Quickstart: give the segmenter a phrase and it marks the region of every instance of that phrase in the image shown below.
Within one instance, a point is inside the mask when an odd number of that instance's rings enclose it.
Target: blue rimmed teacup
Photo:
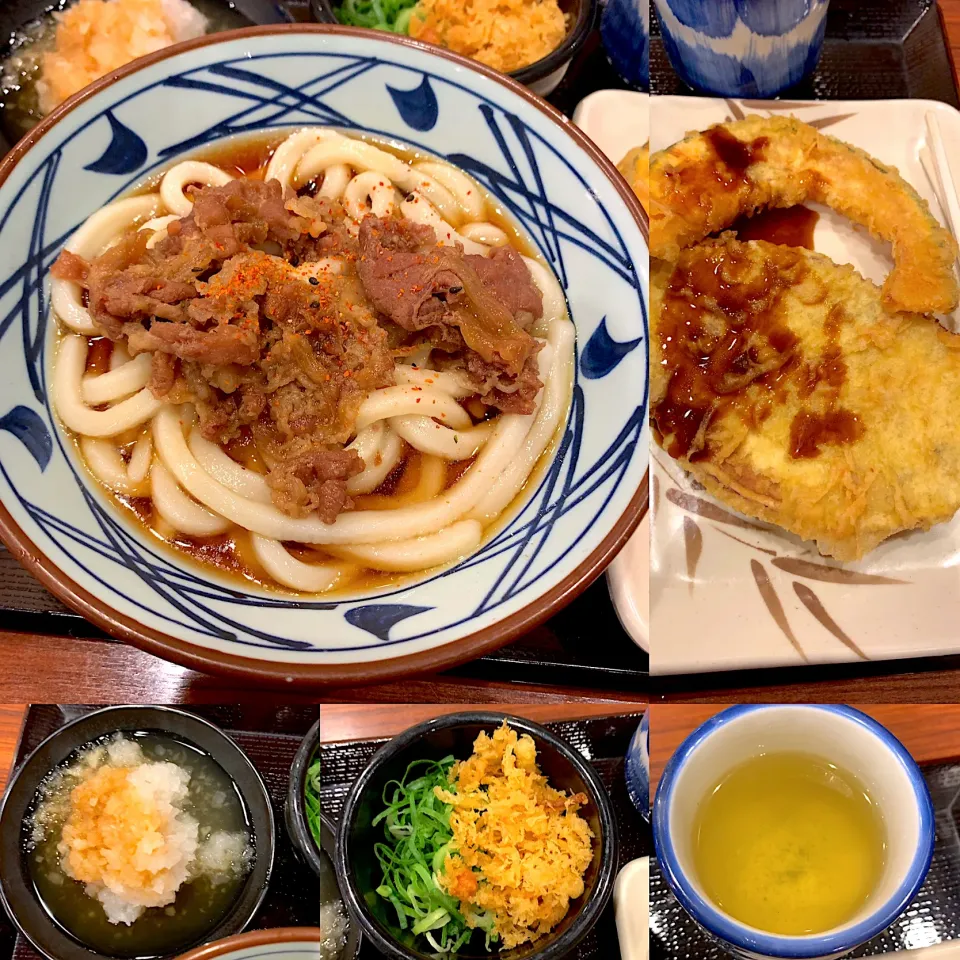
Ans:
[[[660,867],[670,888],[692,918],[731,953],[743,958],[785,958],[789,960],[825,960],[841,956],[878,935],[903,913],[920,889],[929,867],[935,840],[934,810],[922,772],[905,748],[886,728],[855,708],[833,705],[754,705],[729,707],[699,727],[681,745],[666,766],[655,797],[653,813],[653,836]],[[817,934],[798,936],[772,934],[740,922],[716,906],[703,892],[693,862],[694,819],[699,804],[713,786],[730,770],[760,753],[797,751],[820,756],[853,773],[869,791],[886,824],[886,862],[876,889],[858,913],[845,924]]]
[[[799,82],[814,69],[819,58],[824,37],[829,0],[658,0],[654,0],[666,52],[674,69],[688,86],[722,96],[739,97],[771,97]]]

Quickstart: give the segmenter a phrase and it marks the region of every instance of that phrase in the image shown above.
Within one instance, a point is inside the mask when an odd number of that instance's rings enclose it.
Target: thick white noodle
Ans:
[[[327,139],[343,139],[342,135],[335,131],[325,128],[304,128],[287,137],[276,149],[268,164],[264,178],[266,180],[277,179],[285,192],[292,186],[294,175],[297,167],[305,155],[313,146]]]
[[[181,218],[175,214],[169,214],[167,215],[153,218],[142,225],[141,229],[154,231],[146,245],[147,249],[151,249],[167,236],[167,229],[171,223]]]
[[[341,546],[331,548],[331,552],[337,556],[352,560],[374,569],[390,572],[414,572],[449,563],[466,556],[479,548],[482,536],[482,524],[472,520],[463,520],[454,523],[437,533],[406,540],[382,544]]]
[[[452,461],[464,460],[474,456],[488,439],[492,431],[492,423],[485,423],[462,430],[451,429],[428,417],[410,415],[390,418],[390,425],[400,437],[421,452]]]
[[[132,359],[124,342],[115,342],[110,357],[110,369],[114,370],[127,363]]]
[[[145,474],[138,477],[131,476],[131,472],[115,443],[105,439],[82,436],[79,441],[80,450],[89,468],[96,478],[111,490],[120,494],[137,497],[150,495],[150,486]]]
[[[444,220],[433,204],[416,190],[401,201],[400,208],[405,217],[415,222],[434,228],[439,244],[449,246],[461,245],[466,254],[487,255],[488,248],[461,235]]]
[[[148,421],[163,405],[146,387],[134,395],[103,411],[96,411],[84,404],[82,397],[82,382],[88,349],[88,341],[84,338],[70,333],[63,338],[54,366],[52,382],[52,402],[65,426],[79,434],[96,437],[113,436]]]
[[[128,475],[131,481],[138,482],[146,480],[152,462],[153,446],[151,432],[146,432],[137,441],[131,454],[127,469]]]
[[[333,524],[325,524],[316,516],[299,519],[289,517],[273,506],[254,502],[240,497],[206,473],[191,453],[183,436],[177,411],[168,405],[153,420],[154,441],[160,457],[182,486],[196,499],[244,528],[276,540],[306,543],[339,545],[401,540],[437,532],[463,516],[474,507],[518,453],[536,415],[502,415],[496,422],[493,433],[472,467],[456,483],[432,500],[394,509],[342,512]]]
[[[509,237],[500,227],[486,221],[469,223],[461,227],[459,232],[462,237],[473,242],[490,247],[497,247],[509,245]]]
[[[90,216],[66,243],[63,248],[89,261],[97,256],[125,230],[141,221],[154,217],[161,208],[161,199],[157,193],[115,201]],[[54,312],[64,325],[80,334],[91,336],[99,333],[88,310],[82,303],[82,293],[80,285],[73,281],[51,278],[51,305]]]
[[[386,426],[383,420],[376,422],[364,430],[350,446],[351,448],[367,431],[382,426],[382,431],[378,445],[369,458],[363,453],[359,453],[366,463],[362,473],[349,479],[347,483],[347,491],[351,496],[373,492],[383,482],[399,461],[403,450],[403,443],[397,434]]]
[[[419,161],[414,164],[415,170],[430,177],[448,190],[456,200],[468,220],[475,221],[482,217],[486,206],[484,196],[478,185],[464,173],[451,165],[435,161]]]
[[[458,399],[472,395],[476,393],[476,387],[472,385],[466,375],[457,371],[447,371],[439,372],[421,367],[415,367],[405,364],[397,364],[395,368],[395,376],[398,383],[436,389]]]
[[[429,387],[419,387],[403,384],[373,391],[360,406],[356,421],[356,429],[358,433],[371,424],[381,419],[410,414],[437,418],[455,429],[464,429],[473,425],[469,415],[450,395]]]
[[[352,178],[344,191],[343,202],[347,212],[354,220],[361,220],[369,214],[379,217],[389,217],[396,211],[396,191],[390,180],[385,176],[373,171],[367,171]]]
[[[251,538],[252,547],[257,558],[266,571],[274,580],[291,589],[305,593],[320,593],[331,589],[341,577],[342,571],[340,566],[324,564],[309,564],[296,559],[278,541],[253,534]]]
[[[252,501],[268,504],[272,502],[270,489],[264,476],[256,471],[244,467],[232,459],[222,448],[203,437],[199,429],[195,427],[190,433],[189,444],[190,449],[200,464],[207,473],[224,486],[243,497]]]
[[[320,173],[327,171],[332,165],[343,164],[361,172],[372,171],[385,176],[402,191],[407,193],[417,190],[426,197],[446,216],[456,219],[460,209],[455,197],[444,187],[431,177],[415,169],[395,156],[368,143],[341,136],[337,139],[329,138],[317,144],[308,151],[296,168],[291,185],[298,188]]]
[[[151,374],[151,354],[145,352],[123,365],[115,368],[106,373],[94,376],[84,376],[81,385],[81,397],[84,403],[93,406],[110,403],[137,392],[147,385]]]
[[[544,311],[540,325],[545,325],[548,345],[541,350],[541,362],[545,354],[551,354],[547,368],[542,361],[540,377],[545,386],[540,392],[540,408],[537,419],[515,460],[511,462],[482,499],[470,513],[471,517],[487,523],[498,517],[519,492],[558,429],[569,403],[572,374],[575,327],[566,317],[564,296],[556,278],[538,262],[524,258],[542,294]]]
[[[184,161],[175,165],[164,175],[160,185],[160,196],[167,210],[180,217],[189,216],[194,202],[184,193],[184,188],[190,183],[199,183],[205,186],[222,186],[234,179],[229,173],[211,164],[198,161]]]
[[[229,521],[197,503],[183,492],[167,469],[160,462],[154,462],[150,475],[153,505],[162,518],[179,532],[192,536],[212,536],[225,532],[231,527]]]
[[[351,168],[345,164],[336,164],[327,168],[323,174],[323,178],[318,191],[318,196],[332,200],[341,199],[351,178]]]

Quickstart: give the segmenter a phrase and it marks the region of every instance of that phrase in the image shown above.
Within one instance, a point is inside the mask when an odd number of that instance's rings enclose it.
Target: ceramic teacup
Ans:
[[[924,881],[932,857],[935,835],[933,806],[922,773],[905,748],[889,731],[862,712],[846,706],[822,705],[758,705],[732,707],[718,714],[691,733],[666,765],[654,802],[653,829],[657,858],[668,885],[689,914],[730,952],[739,957],[807,960],[839,957],[882,932],[908,907]],[[693,823],[698,806],[709,790],[730,770],[759,753],[795,751],[821,756],[854,774],[873,796],[886,826],[886,863],[876,889],[858,913],[845,924],[818,934],[795,936],[771,934],[738,921],[717,907],[703,892],[693,862]]]

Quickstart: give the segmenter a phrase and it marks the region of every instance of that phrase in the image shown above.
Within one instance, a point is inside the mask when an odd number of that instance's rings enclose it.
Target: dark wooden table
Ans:
[[[957,760],[960,756],[960,705],[863,704],[860,708],[886,727],[901,741],[919,764],[934,764]],[[689,733],[723,707],[716,705],[654,704],[649,708],[651,796],[655,789],[665,765],[676,749]]]

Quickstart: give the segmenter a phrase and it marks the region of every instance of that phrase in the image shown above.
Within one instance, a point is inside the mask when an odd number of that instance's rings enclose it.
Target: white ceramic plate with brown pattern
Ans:
[[[659,447],[652,447],[652,527],[650,569],[651,634],[657,639],[651,658],[651,673],[662,674],[901,658],[960,653],[960,517],[929,530],[891,538],[858,563],[841,563],[821,557],[814,546],[773,527],[738,515],[712,498]],[[926,200],[943,223],[947,219],[919,158],[927,140],[926,112],[936,112],[948,155],[954,158],[954,183],[960,183],[960,113],[945,104],[924,100],[789,102],[742,101],[662,96],[651,103],[652,150],[663,149],[690,132],[751,113],[788,113],[862,149],[899,170]],[[888,249],[850,221],[817,206],[820,217],[814,232],[814,248],[839,263],[850,263],[865,277],[880,284],[892,268]],[[954,328],[957,314],[944,320]]]

